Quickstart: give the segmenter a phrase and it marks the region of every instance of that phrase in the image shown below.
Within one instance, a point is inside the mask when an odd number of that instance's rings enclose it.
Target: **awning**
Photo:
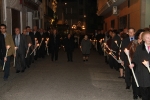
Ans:
[[[108,13],[112,11],[113,7],[114,6],[118,6],[127,0],[110,0],[104,4],[101,8],[101,9],[97,11],[97,15],[99,16],[103,16]]]

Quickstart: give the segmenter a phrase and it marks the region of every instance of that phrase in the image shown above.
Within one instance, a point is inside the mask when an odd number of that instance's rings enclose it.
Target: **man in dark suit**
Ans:
[[[11,34],[6,32],[6,28],[7,28],[5,24],[1,24],[0,27],[1,33],[4,35],[5,39],[5,46],[7,47],[8,51],[7,56],[5,56],[3,62],[5,62],[4,71],[4,77],[3,78],[5,82],[8,78],[10,74],[8,73],[10,73],[10,69],[11,55],[14,55],[15,58],[14,52],[15,54],[15,48],[14,50],[15,47],[13,39]]]
[[[53,61],[55,57],[55,61],[58,60],[58,53],[60,45],[60,38],[58,34],[57,35],[57,30],[55,29],[54,28],[53,33],[50,38],[51,54],[51,60]]]
[[[4,35],[0,33],[0,65],[2,65],[2,61],[4,60],[5,54],[6,53],[5,40]]]
[[[30,53],[31,53],[33,49],[31,37],[27,34],[27,30],[25,28],[23,31],[23,35],[25,36],[27,45],[28,45],[29,50],[25,53],[27,53],[26,60],[26,64],[29,69],[31,62],[30,57]]]
[[[40,30],[40,33],[38,39],[40,45],[38,49],[38,55],[40,59],[41,57],[44,58],[45,54],[45,47],[46,35],[43,31],[42,27]]]
[[[16,53],[16,57],[15,60],[16,58],[15,62],[16,72],[17,73],[21,72],[19,71],[24,72],[25,70],[26,65],[25,62],[25,56],[27,48],[27,45],[26,40],[24,35],[20,34],[20,29],[19,28],[15,28],[15,35],[13,37],[14,43],[17,48]]]
[[[135,30],[134,28],[129,28],[128,33],[129,37],[125,38],[122,42],[121,53],[121,55],[120,55],[125,67],[125,80],[127,87],[125,88],[129,89],[131,85],[131,75],[132,77],[131,71],[129,67],[129,63],[126,55],[124,52],[124,49],[128,47],[126,46],[128,46],[130,42],[134,40]]]
[[[40,41],[38,40],[40,36],[40,32],[39,34],[37,26],[33,26],[33,32],[34,42],[36,37],[37,38],[39,45],[40,43]],[[36,50],[36,54],[34,55],[34,59],[37,60],[38,58],[39,50]],[[31,33],[30,32],[30,34],[31,34]],[[32,42],[33,42],[33,41],[32,40]]]
[[[119,54],[119,45],[120,45],[121,40],[120,37],[117,35],[117,30],[113,30],[113,31],[111,30],[109,31],[109,33],[112,39],[111,39],[111,45],[110,45],[110,48],[113,50],[114,50],[112,51],[113,53],[116,56],[116,59],[118,59],[118,54]],[[109,64],[111,68],[115,68],[118,71],[119,70],[118,62],[117,61],[115,61],[115,59],[112,56],[109,57]],[[113,51],[114,51],[114,52]]]
[[[72,60],[73,56],[73,52],[75,47],[75,44],[73,38],[72,39],[71,34],[68,34],[67,38],[65,40],[64,46],[65,50],[67,53],[68,62],[73,62],[73,58]]]

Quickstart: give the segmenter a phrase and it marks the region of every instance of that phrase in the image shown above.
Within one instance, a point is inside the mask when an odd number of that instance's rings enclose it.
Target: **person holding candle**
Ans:
[[[31,53],[33,49],[31,37],[27,34],[27,30],[25,28],[23,31],[23,35],[25,36],[27,45],[28,45],[29,51],[25,52],[27,53],[27,57],[25,58],[27,67],[29,68],[31,64],[31,62],[30,57],[31,59],[30,54]],[[30,48],[29,45],[29,44],[31,44]]]
[[[109,31],[109,35],[110,35],[112,39],[111,38],[111,43],[110,47],[111,51],[109,52],[112,52],[116,58],[117,59],[118,59],[119,49],[119,47],[121,40],[119,36],[116,34],[118,33],[117,30],[111,30]],[[111,56],[109,56],[109,64],[112,69],[114,68],[114,69],[118,71],[119,69],[118,62],[116,62],[114,58]]]
[[[29,35],[31,39],[32,43],[32,46],[34,49],[35,45],[35,38],[34,34],[30,31],[30,29],[31,31],[30,26],[26,26],[26,31],[27,31],[26,35]],[[33,64],[34,62],[34,55],[33,53],[30,57],[30,60]]]
[[[0,64],[2,67],[2,62],[4,59],[6,53],[5,40],[4,35],[0,33]]]
[[[143,63],[143,61],[149,61],[150,63],[150,33],[149,31],[145,31],[142,35],[142,38],[144,42],[141,45],[137,46],[136,50],[133,56],[132,64],[128,67],[136,69],[135,71],[136,73],[136,77],[137,77],[140,88],[141,93],[142,97],[142,100],[150,100],[150,74],[148,70]]]
[[[129,64],[128,59],[125,53],[124,54],[124,49],[127,48],[131,41],[133,41],[135,37],[134,34],[135,36],[135,29],[133,28],[129,28],[127,34],[128,32],[129,37],[123,39],[121,49],[120,57],[122,61],[122,65],[125,66],[125,75],[126,89],[130,89],[131,83],[132,83],[131,80],[132,75],[131,71],[129,67]]]
[[[10,59],[11,55],[14,55],[14,58],[16,55],[13,54],[15,53],[15,48],[14,50],[15,46],[13,40],[12,35],[6,32],[6,25],[5,24],[1,24],[0,27],[1,33],[4,35],[5,39],[5,44],[7,48],[9,46],[10,47],[8,51],[7,56],[5,57],[3,62],[5,62],[4,73],[4,77],[3,78],[5,82],[7,79],[8,79],[10,70]]]
[[[15,63],[16,73],[17,73],[21,72],[19,71],[24,72],[26,67],[25,59],[25,55],[27,50],[28,44],[27,44],[25,36],[22,34],[20,34],[20,29],[19,28],[15,28],[15,35],[13,37],[14,42],[16,47],[17,47],[16,54],[16,58]]]
[[[33,26],[33,33],[32,33],[35,41],[35,38],[37,38],[39,44],[40,42],[39,43],[40,32],[38,30],[37,26]],[[39,50],[34,51],[36,52],[34,56],[34,59],[37,60],[39,56],[38,53],[39,55]],[[35,45],[36,47],[36,42]],[[31,33],[30,32],[30,34],[31,34]]]
[[[142,42],[142,35],[144,31],[143,29],[139,29],[135,34],[135,40],[131,41],[128,46],[127,48],[129,51],[129,55],[131,59],[132,62],[133,56],[134,54],[138,45],[142,44],[143,40]],[[134,78],[132,76],[132,86],[134,98],[138,98],[138,96],[141,97],[141,95],[139,89],[136,85]],[[135,70],[135,69],[134,68],[134,70]]]
[[[38,38],[38,40],[40,44],[40,46],[38,48],[38,57],[41,58],[41,57],[44,58],[45,56],[45,45],[46,35],[43,30],[44,29],[40,28],[40,34]]]

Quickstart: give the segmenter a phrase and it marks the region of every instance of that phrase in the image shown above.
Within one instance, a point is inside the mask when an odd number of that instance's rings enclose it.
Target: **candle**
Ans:
[[[116,41],[114,41],[118,47],[119,47],[118,44],[118,42]]]
[[[30,48],[32,44],[30,43],[29,42],[28,47],[25,58],[27,58],[27,55],[29,51],[29,47]]]
[[[128,58],[129,63],[131,66],[131,60],[129,56],[129,51],[126,47],[124,51]],[[134,72],[133,68],[131,68],[132,73],[136,83],[137,87],[139,87],[139,85],[137,81],[137,79]]]
[[[18,47],[13,48],[15,49],[15,51],[14,55],[16,56],[16,51]],[[15,67],[15,56],[14,59],[14,63],[13,67]]]
[[[39,48],[38,48],[39,50],[41,46],[44,39],[43,37],[40,44],[39,43]]]
[[[10,49],[10,45],[7,45],[6,48],[6,53],[5,57],[7,57],[8,51]],[[5,67],[5,63],[6,63],[5,61],[3,65],[3,71]]]
[[[36,48],[40,45],[38,43],[30,54],[31,56],[34,51],[35,53]]]
[[[144,67],[148,67],[147,68],[150,74],[150,72],[149,61],[144,60],[142,63],[146,66]]]

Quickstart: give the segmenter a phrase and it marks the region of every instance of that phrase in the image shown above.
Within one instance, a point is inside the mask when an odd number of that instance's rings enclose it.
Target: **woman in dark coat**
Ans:
[[[133,56],[134,54],[138,45],[142,44],[143,40],[142,42],[142,35],[144,31],[143,29],[139,29],[135,34],[135,40],[131,41],[128,46],[127,49],[128,49],[130,54],[129,55],[131,59],[132,62]],[[132,83],[133,95],[133,99],[138,99],[138,96],[141,97],[140,89],[137,87],[135,81],[133,77],[132,78]]]
[[[75,45],[74,42],[73,38],[71,38],[71,34],[68,34],[68,36],[65,40],[64,46],[65,44],[65,50],[67,53],[68,62],[72,61],[70,62],[74,61],[72,60],[73,56],[74,46]]]
[[[91,44],[90,40],[89,40],[87,35],[85,35],[84,38],[81,43],[81,49],[83,56],[83,61],[88,61],[89,53],[90,55]]]
[[[146,33],[145,31],[142,35],[142,38],[144,42],[136,48],[136,50],[134,54],[132,62],[133,62],[129,67],[131,68],[136,67],[134,68],[135,70],[136,76],[140,87],[142,98],[142,100],[150,100],[150,74],[148,70],[144,65],[142,62],[145,60],[150,62],[150,33],[148,30]]]

